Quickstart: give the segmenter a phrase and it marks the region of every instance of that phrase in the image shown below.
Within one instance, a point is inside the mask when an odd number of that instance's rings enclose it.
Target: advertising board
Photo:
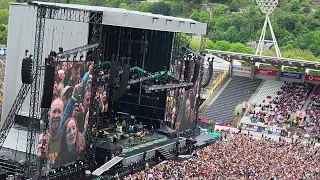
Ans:
[[[232,69],[234,70],[232,71],[239,71],[249,73],[251,73],[251,68],[247,67],[235,66],[234,65]]]
[[[306,75],[305,78],[305,80],[315,82],[320,82],[320,76],[318,75]]]
[[[280,75],[280,77],[287,78],[298,79],[302,79],[302,74],[300,73],[284,72],[281,72]]]
[[[256,69],[256,74],[262,75],[265,76],[276,76],[277,75],[277,71],[273,70],[261,69]]]

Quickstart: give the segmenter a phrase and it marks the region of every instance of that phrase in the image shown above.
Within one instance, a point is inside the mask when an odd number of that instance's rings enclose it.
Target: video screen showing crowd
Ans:
[[[199,88],[199,81],[196,81],[195,85],[189,89],[183,88],[179,88],[174,90],[170,90],[168,93],[166,107],[166,121],[169,121],[171,125],[175,127],[176,130],[180,132],[192,128],[195,124],[195,110],[196,104],[197,92]],[[178,69],[174,75],[177,79],[184,79],[184,73],[185,69],[190,69],[189,73],[191,76],[191,80],[194,73],[195,62],[188,63],[189,67],[184,67],[186,66],[185,61],[180,61],[175,69]]]
[[[48,129],[39,136],[38,156],[47,159],[48,169],[62,166],[79,160],[84,159],[86,141],[85,143],[85,138],[89,116],[89,112],[91,93],[93,66],[93,62],[60,62],[55,64],[55,77],[53,97],[48,116]],[[41,144],[46,139],[46,145]]]

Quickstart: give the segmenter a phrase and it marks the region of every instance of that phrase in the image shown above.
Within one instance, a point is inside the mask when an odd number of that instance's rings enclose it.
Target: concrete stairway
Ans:
[[[173,158],[174,156],[167,151],[168,150],[162,149],[158,149],[158,152],[162,155],[165,160],[169,160]]]
[[[311,99],[314,95],[314,93],[316,89],[318,86],[316,85],[315,84],[311,92],[306,100],[306,102],[301,111],[304,112],[305,112],[305,111],[310,103],[311,103],[312,100]]]
[[[203,87],[201,93],[201,97],[202,99],[206,99],[210,96],[208,95],[211,89],[216,82],[217,80],[223,72],[224,71],[218,70],[214,70],[212,77],[208,86],[204,88]],[[204,74],[207,74],[207,71],[209,70],[205,69],[204,72]],[[204,82],[205,82],[207,77],[203,77],[205,78],[201,81]]]

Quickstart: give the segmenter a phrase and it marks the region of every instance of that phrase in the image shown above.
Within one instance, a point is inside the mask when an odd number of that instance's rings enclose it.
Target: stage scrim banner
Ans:
[[[305,78],[305,80],[315,82],[320,82],[320,75],[306,75]]]
[[[286,78],[297,79],[302,79],[302,74],[300,73],[284,72],[281,72],[280,75],[280,77]]]
[[[261,69],[256,69],[255,73],[256,71],[256,75],[257,74],[265,76],[276,76],[277,75],[277,71],[273,70]]]

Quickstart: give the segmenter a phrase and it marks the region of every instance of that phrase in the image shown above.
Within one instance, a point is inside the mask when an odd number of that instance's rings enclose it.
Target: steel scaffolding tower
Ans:
[[[42,57],[45,25],[46,19],[70,21],[89,23],[92,25],[91,38],[90,43],[100,43],[102,39],[102,17],[103,13],[100,11],[93,11],[63,7],[59,7],[52,5],[47,5],[31,4],[37,7],[36,29],[34,49],[34,58],[32,64],[32,75],[33,75],[31,87],[30,105],[29,114],[30,120],[28,130],[26,154],[26,161],[25,172],[27,176],[31,177],[34,171],[36,162],[35,147],[36,136],[38,132],[38,126],[40,122],[40,91],[42,88],[44,74],[43,74],[41,69],[44,65],[44,60]],[[89,121],[86,139],[87,141],[86,158],[86,162],[88,166],[91,166],[94,161],[92,154],[94,152],[95,142],[94,140],[96,135],[94,129],[97,125],[97,122],[94,110],[97,103],[91,103],[91,109],[90,113],[91,121]],[[98,64],[102,57],[103,53],[103,46],[93,49],[91,56],[94,58],[95,63]],[[97,87],[92,86],[92,98],[91,102],[94,102],[94,97]],[[95,75],[93,79],[93,85],[96,79]],[[23,104],[23,101],[19,103]],[[41,178],[46,178],[42,176]]]

